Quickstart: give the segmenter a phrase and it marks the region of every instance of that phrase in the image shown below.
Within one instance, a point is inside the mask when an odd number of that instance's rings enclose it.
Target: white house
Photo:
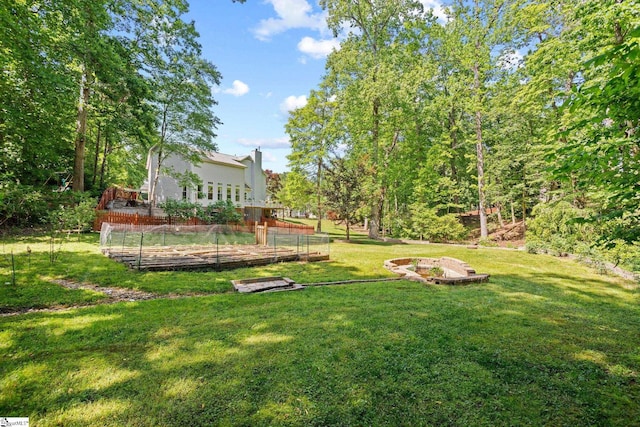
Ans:
[[[155,200],[158,204],[168,200],[185,200],[191,202],[196,202],[204,206],[210,205],[222,200],[231,200],[238,208],[243,209],[245,220],[258,221],[265,217],[271,217],[276,206],[268,200],[266,186],[266,175],[262,169],[262,152],[257,148],[248,155],[242,156],[234,156],[216,152],[203,153],[199,164],[195,165],[178,155],[172,155],[163,162],[155,191]],[[171,170],[178,173],[190,172],[199,176],[200,182],[197,189],[179,185],[178,181],[162,170]],[[149,152],[147,163],[149,194],[153,193],[151,188],[154,184],[158,160],[155,146]]]

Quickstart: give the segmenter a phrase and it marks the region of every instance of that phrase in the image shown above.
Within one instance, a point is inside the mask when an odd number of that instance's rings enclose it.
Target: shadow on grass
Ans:
[[[381,246],[385,247],[392,246],[404,245],[406,243],[399,241],[387,241],[371,239],[366,236],[351,236],[350,240],[346,240],[345,236],[335,237],[335,240],[339,240],[342,244],[343,243],[358,245]]]
[[[233,292],[232,279],[272,276],[281,276],[290,277],[299,283],[308,283],[338,280],[366,279],[380,277],[374,273],[363,271],[356,267],[333,261],[313,262],[279,262],[259,267],[250,267],[221,271],[178,271],[142,272],[131,269],[99,253],[58,251],[55,262],[51,262],[51,253],[43,251],[33,251],[29,254],[23,252],[14,256],[13,266],[8,259],[0,260],[0,269],[3,273],[1,279],[5,285],[0,287],[0,313],[7,313],[33,308],[61,307],[97,303],[106,298],[103,294],[81,289],[68,289],[52,282],[52,280],[65,280],[78,283],[138,290],[163,295],[219,294]],[[15,278],[16,286],[12,286],[12,269],[15,265]]]
[[[428,286],[411,282],[399,282],[307,289],[301,292],[257,295],[223,295],[185,300],[157,300],[0,320],[2,339],[0,391],[0,413],[18,413],[30,416],[34,423],[45,425],[225,425],[629,425],[640,419],[638,373],[640,369],[638,322],[640,311],[632,292],[597,294],[588,301],[565,291],[573,287],[609,289],[607,281],[584,283],[572,275],[530,279],[515,275],[498,275],[490,284],[461,287]]]

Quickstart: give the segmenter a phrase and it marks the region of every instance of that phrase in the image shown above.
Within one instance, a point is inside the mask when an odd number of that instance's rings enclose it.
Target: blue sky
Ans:
[[[319,8],[316,0],[247,0],[245,4],[234,3],[230,0],[190,0],[190,12],[184,19],[193,20],[200,35],[204,57],[216,65],[223,77],[222,83],[216,90],[215,98],[219,104],[213,110],[223,123],[218,129],[216,141],[220,151],[227,154],[243,155],[258,147],[263,151],[263,168],[281,172],[286,171],[290,144],[284,128],[290,110],[305,105],[307,94],[318,86],[325,71],[326,57],[332,49],[339,48],[339,43],[327,29],[324,12]],[[421,0],[428,7],[438,7],[441,3],[436,0]]]

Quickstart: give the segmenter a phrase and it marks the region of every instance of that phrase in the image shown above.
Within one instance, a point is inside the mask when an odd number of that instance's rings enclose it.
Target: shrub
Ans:
[[[239,223],[242,219],[242,215],[237,210],[234,204],[231,200],[222,201],[222,200],[208,206],[203,210],[201,219],[205,220],[207,222],[219,224]]]
[[[89,193],[61,192],[56,192],[46,187],[40,188],[12,183],[0,185],[0,226],[7,228],[13,227],[17,228],[42,227],[49,225],[59,229],[70,227],[77,230],[84,231],[91,226],[95,217],[95,201]]]
[[[230,200],[224,200],[218,201],[212,205],[204,207],[201,204],[182,201],[169,200],[158,205],[168,216],[178,218],[185,220],[193,218],[197,218],[205,223],[222,224],[237,223],[242,220],[242,215],[238,212],[234,203]]]
[[[435,209],[427,207],[420,203],[415,203],[410,206],[410,219],[404,224],[403,233],[404,237],[419,238],[436,242],[459,241],[464,239],[467,235],[467,231],[455,215],[451,214],[438,216]]]
[[[31,186],[19,185],[13,184],[0,185],[0,226],[7,227],[16,227],[23,228],[46,224],[48,220],[51,206],[42,191]]]
[[[587,217],[587,212],[577,208],[565,201],[553,203],[544,203],[536,205],[532,211],[533,218],[528,221],[526,237],[528,247],[545,248],[558,254],[569,253],[579,253],[579,250],[585,251],[596,242],[598,232],[594,224],[584,222],[583,219]]]
[[[77,204],[64,205],[60,205],[59,209],[53,211],[49,217],[49,221],[54,228],[60,230],[72,230],[79,233],[82,232],[90,231],[97,214],[95,210],[96,205],[95,200],[88,194],[80,196]]]
[[[169,217],[177,218],[185,220],[196,217],[200,218],[203,214],[203,207],[198,203],[192,203],[187,201],[177,200],[168,200],[158,205]]]

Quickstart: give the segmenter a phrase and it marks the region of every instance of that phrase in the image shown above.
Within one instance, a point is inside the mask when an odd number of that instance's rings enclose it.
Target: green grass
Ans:
[[[212,296],[124,303],[0,318],[0,416],[29,416],[33,426],[287,425],[620,425],[639,425],[640,413],[640,313],[638,284],[598,274],[570,260],[514,251],[433,245],[392,245],[357,238],[353,243],[332,243],[330,262],[309,264],[293,263],[221,273],[140,273],[127,271],[96,252],[95,237],[83,236],[63,244],[63,256],[52,266],[38,239],[5,242],[4,255],[13,251],[20,264],[19,287],[40,289],[49,276],[170,293],[212,292]],[[283,275],[305,282],[390,276],[381,266],[385,258],[412,256],[454,256],[465,260],[478,271],[491,274],[490,283],[458,287],[431,286],[405,281],[307,288],[303,291],[255,295],[229,294],[228,278]],[[33,250],[30,268],[22,248],[29,244]],[[88,298],[83,294],[42,300]],[[3,305],[10,286],[4,284],[1,295]],[[27,296],[9,301],[28,305]]]

